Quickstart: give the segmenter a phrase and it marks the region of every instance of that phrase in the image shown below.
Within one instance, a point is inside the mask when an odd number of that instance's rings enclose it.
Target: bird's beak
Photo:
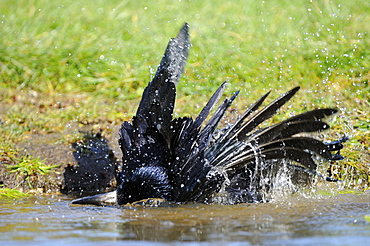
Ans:
[[[111,192],[105,193],[92,196],[85,197],[78,199],[72,201],[71,204],[88,204],[102,206],[111,205],[115,205],[117,200],[116,190]]]

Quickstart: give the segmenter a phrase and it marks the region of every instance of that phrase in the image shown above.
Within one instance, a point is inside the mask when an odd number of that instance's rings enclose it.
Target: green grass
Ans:
[[[19,178],[27,182],[28,186],[32,189],[33,188],[31,182],[30,178],[33,177],[40,175],[47,175],[51,172],[55,172],[54,168],[56,168],[60,166],[60,164],[54,165],[47,165],[39,158],[35,158],[31,156],[27,155],[25,155],[20,158],[13,161],[17,164],[13,165],[6,165],[6,169],[8,169],[10,174],[11,173],[16,173],[17,175],[17,179]],[[22,182],[21,180],[20,183]]]
[[[0,198],[3,199],[17,199],[24,198],[30,196],[30,194],[28,193],[24,193],[16,189],[2,188],[4,187],[0,186]]]
[[[294,2],[283,0],[259,1],[215,1],[209,2],[197,0],[176,1],[172,0],[156,1],[70,1],[23,0],[0,2],[0,119],[1,134],[12,141],[20,141],[28,133],[44,133],[62,131],[72,124],[116,124],[133,117],[143,89],[155,70],[170,37],[174,37],[184,22],[189,22],[191,29],[190,34],[193,45],[184,77],[179,85],[176,113],[180,115],[194,115],[223,80],[230,81],[227,95],[241,88],[241,93],[234,106],[239,112],[270,89],[274,97],[297,85],[302,87],[299,94],[277,120],[292,113],[319,107],[335,107],[341,109],[333,125],[339,136],[346,133],[352,137],[343,153],[347,158],[343,163],[354,168],[369,179],[369,117],[370,41],[368,27],[370,20],[370,3],[365,1],[313,1],[299,0]]]
[[[27,193],[22,192],[25,183],[28,190],[37,189],[37,185],[40,180],[41,176],[47,176],[53,173],[58,173],[55,169],[61,165],[59,164],[55,165],[51,165],[47,164],[39,158],[23,153],[16,148],[10,139],[5,139],[2,137],[0,137],[0,158],[1,164],[5,170],[0,170],[3,172],[7,169],[6,179],[10,179],[15,178],[12,181],[12,188],[4,187],[4,184],[0,184],[0,197],[4,196],[5,197],[9,195],[10,198],[14,198],[18,197],[27,196]],[[9,183],[9,181],[2,180],[0,182]],[[1,176],[5,178],[3,173]]]

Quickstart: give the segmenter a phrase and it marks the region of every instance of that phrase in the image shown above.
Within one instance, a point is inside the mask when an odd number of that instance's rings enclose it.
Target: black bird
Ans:
[[[121,171],[117,175],[118,189],[112,192],[74,200],[72,204],[91,204],[102,205],[112,203],[122,205],[149,198],[159,198],[174,202],[185,202],[189,201],[211,203],[214,195],[221,192],[229,198],[229,203],[263,201],[260,192],[262,179],[267,172],[275,176],[280,166],[287,165],[292,169],[311,174],[303,177],[308,180],[313,175],[319,175],[316,170],[317,165],[314,160],[318,157],[328,160],[341,159],[339,152],[345,139],[330,143],[325,143],[311,137],[304,136],[299,133],[318,132],[329,129],[329,125],[321,120],[326,117],[338,112],[332,108],[317,109],[297,115],[271,126],[256,129],[260,124],[274,115],[280,107],[296,94],[300,87],[293,88],[261,109],[259,108],[270,92],[264,95],[241,115],[233,124],[221,130],[217,130],[217,126],[226,111],[239,93],[239,90],[230,98],[224,100],[209,118],[211,111],[220,98],[227,83],[223,83],[213,95],[200,113],[194,120],[190,117],[173,118],[176,92],[176,86],[183,72],[190,46],[188,24],[184,24],[176,38],[170,40],[155,76],[145,89],[136,114],[130,122],[126,121],[121,125],[119,142],[123,155]],[[338,151],[334,156],[331,151]]]

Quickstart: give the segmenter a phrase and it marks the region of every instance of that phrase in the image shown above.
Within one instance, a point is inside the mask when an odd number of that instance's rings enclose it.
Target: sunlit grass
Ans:
[[[184,21],[189,23],[192,46],[186,72],[178,88],[176,116],[195,115],[223,80],[229,81],[228,95],[241,88],[241,93],[233,107],[240,111],[252,103],[264,93],[272,89],[272,98],[298,85],[303,87],[288,109],[284,110],[277,119],[308,109],[323,107],[335,107],[340,109],[339,118],[348,123],[344,125],[332,125],[341,134],[349,134],[352,140],[346,145],[347,164],[360,168],[365,173],[369,173],[369,127],[370,85],[370,40],[368,30],[370,18],[370,3],[358,0],[350,1],[289,1],[283,0],[261,1],[214,1],[210,3],[198,0],[176,1],[171,0],[157,1],[71,1],[22,0],[20,1],[0,1],[0,102],[0,123],[1,131],[13,141],[21,141],[26,133],[44,133],[62,131],[71,124],[119,124],[133,116],[143,90],[156,68],[170,37],[174,37]]]
[[[13,160],[17,164],[11,165],[6,165],[6,167],[9,171],[11,173],[15,173],[17,174],[17,178],[23,179],[27,182],[28,186],[32,189],[33,188],[31,182],[31,177],[36,177],[39,175],[47,175],[51,172],[56,171],[52,170],[60,166],[60,164],[54,165],[46,165],[40,158],[36,158],[28,155],[25,155],[18,159]],[[18,181],[21,182],[23,181]]]
[[[33,182],[41,176],[50,174],[52,172],[56,172],[54,169],[60,166],[60,164],[54,165],[48,165],[38,158],[33,157],[28,155],[14,161],[17,164],[11,165],[6,165],[6,169],[8,169],[10,173],[16,173],[16,179],[15,184],[21,185],[23,182],[27,183],[29,189],[34,189]]]
[[[20,153],[18,149],[13,144],[1,137],[0,140],[0,158],[1,164],[7,169],[9,174],[15,173],[15,177],[14,186],[16,187],[20,186],[23,182],[27,183],[29,189],[34,189],[33,183],[41,177],[39,176],[48,175],[52,172],[57,172],[55,169],[61,165],[59,164],[53,165],[49,165],[39,158],[31,156],[27,154]],[[11,192],[11,190],[2,190],[6,193]]]
[[[29,193],[25,193],[20,191],[16,189],[11,189],[0,186],[0,199],[18,199],[30,196],[30,194]]]

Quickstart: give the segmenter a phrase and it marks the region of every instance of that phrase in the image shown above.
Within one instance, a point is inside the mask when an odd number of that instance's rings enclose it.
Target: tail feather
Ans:
[[[217,140],[217,142],[222,142],[226,139],[228,139],[232,137],[235,133],[237,130],[241,128],[241,126],[246,118],[259,108],[264,101],[270,93],[271,92],[269,92],[264,95],[256,102],[242,114],[238,120],[228,129],[226,133]]]
[[[281,139],[271,142],[264,144],[258,146],[262,149],[279,148],[283,149],[289,147],[294,147],[298,149],[300,149],[304,151],[311,151],[315,153],[328,160],[332,159],[331,158],[331,154],[328,147],[322,142],[316,139],[308,137],[290,137],[292,138]]]
[[[208,145],[209,140],[214,132],[220,120],[224,114],[226,110],[230,105],[237,95],[238,93],[237,91],[231,99],[226,99],[218,108],[211,118],[197,136],[197,138],[187,139],[189,140],[184,142],[192,143],[191,146],[185,153],[189,154],[181,159],[182,164],[181,165],[181,173],[187,172],[191,169],[196,165],[201,165],[197,162],[204,159],[204,151]],[[203,157],[200,159],[197,157]]]
[[[337,111],[336,109],[329,108],[326,108],[322,109],[317,109],[306,112],[292,117],[282,122],[286,123],[291,122],[310,120],[317,121],[327,117],[338,112]]]
[[[348,136],[347,136],[342,137],[341,139],[327,143],[325,143],[328,147],[330,151],[338,151],[342,149],[343,147],[342,143],[350,139],[349,138]]]
[[[202,146],[201,148],[203,149],[208,145],[209,141],[213,134],[217,126],[227,109],[228,108],[239,93],[239,91],[238,91],[229,99],[225,99],[224,102],[223,102],[212,116],[211,118],[206,124],[202,130],[199,135],[198,141],[197,141],[200,146]]]
[[[230,149],[229,146],[233,146],[237,141],[244,142],[251,142],[257,140],[263,142],[274,140],[286,126],[288,124],[282,123],[265,129],[255,133],[255,128],[261,123],[275,114],[277,110],[289,100],[300,88],[296,87],[281,96],[259,111],[256,111],[266,98],[270,92],[267,93],[258,100],[255,104],[245,111],[241,117],[237,120],[235,124],[228,129],[219,139],[217,139],[214,145],[209,147],[206,151],[206,155],[214,165],[218,166],[220,164],[220,160],[224,160],[225,156],[229,156]],[[234,149],[233,153],[239,153],[244,150],[244,146],[239,149]],[[247,119],[247,121],[243,120]]]
[[[256,158],[263,158],[264,160],[273,159],[289,159],[303,164],[302,168],[308,168],[312,165],[311,160],[313,158],[307,159],[307,155],[311,157],[313,153],[319,155],[324,158],[330,160],[332,156],[327,145],[318,140],[307,137],[290,137],[292,138],[280,139],[262,144],[258,142],[248,144],[241,146],[240,144],[238,151],[233,150],[234,148],[227,152],[222,153],[222,159],[217,158],[218,162],[212,165],[222,166],[227,169],[233,168],[240,169],[255,162]],[[299,158],[301,154],[302,158]]]
[[[249,135],[248,133],[252,132],[259,124],[271,117],[276,113],[278,109],[294,96],[295,93],[301,88],[297,87],[296,87],[284,94],[280,97],[276,99],[267,106],[263,108],[263,109],[259,111],[245,122],[242,124],[239,130],[236,134],[239,141],[243,141],[247,139],[248,139]]]
[[[193,123],[190,119],[183,125],[180,136],[177,137],[177,141],[175,144],[175,156],[177,157],[172,168],[174,170],[178,177],[175,181],[175,188],[174,193],[178,200],[182,200],[189,197],[194,197],[191,199],[195,200],[201,197],[201,191],[204,189],[198,189],[202,182],[202,180],[209,185],[215,186],[219,185],[221,181],[213,182],[207,181],[207,176],[211,167],[205,160],[204,156],[204,152],[208,146],[210,140],[219,122],[228,108],[239,93],[239,91],[234,94],[230,99],[225,99],[221,105],[216,110],[212,116],[200,131],[200,127],[209,114],[213,106],[219,99],[225,87],[225,83],[223,83],[214,94]],[[221,176],[216,180],[222,180]],[[206,172],[203,170],[209,170]],[[212,189],[217,189],[213,187]]]
[[[245,152],[236,157],[232,159],[224,166],[227,171],[236,171],[244,169],[246,167],[252,170],[256,163],[256,160],[261,160],[286,159],[298,162],[292,166],[296,165],[310,172],[315,172],[317,165],[313,160],[311,154],[301,149],[293,147],[286,147],[282,148],[278,147],[276,148],[271,148],[262,150],[256,154],[256,152],[251,151]]]
[[[221,85],[217,90],[212,96],[206,105],[202,110],[198,116],[195,120],[193,124],[193,128],[198,128],[202,125],[204,121],[208,116],[210,112],[215,105],[219,100],[221,97],[224,90],[226,86],[226,82],[225,82],[221,84]]]
[[[277,124],[270,126],[260,130],[250,136],[246,142],[255,142],[259,144],[259,145],[272,141],[277,138],[286,127],[286,124]]]
[[[194,121],[190,118],[178,118],[173,120],[173,124],[180,124],[177,122],[181,121],[181,126],[174,137],[172,141],[172,145],[175,149],[175,156],[182,160],[188,159],[190,151],[196,140],[201,126],[209,115],[210,112],[215,105],[219,100],[226,86],[226,82],[224,82],[217,90],[212,96],[206,105],[202,110],[198,116]],[[174,166],[179,166],[178,164]]]
[[[296,134],[304,132],[318,132],[329,129],[330,128],[328,124],[324,122],[320,121],[306,120],[300,120],[302,121],[290,122],[287,124],[284,122],[279,124],[286,124],[287,126],[282,130],[280,134],[280,138],[285,138],[290,137]]]

